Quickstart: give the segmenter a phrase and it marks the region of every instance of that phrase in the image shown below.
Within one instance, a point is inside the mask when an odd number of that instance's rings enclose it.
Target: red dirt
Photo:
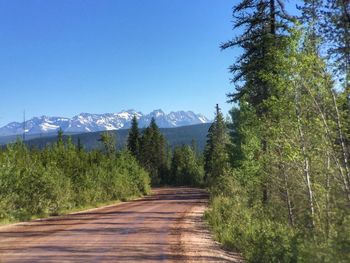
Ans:
[[[156,262],[160,261],[169,262],[241,262],[239,255],[223,252],[211,238],[206,226],[201,220],[204,209],[207,203],[207,193],[203,190],[192,188],[163,188],[154,190],[151,196],[138,200],[67,215],[12,225],[0,227],[0,262],[140,262]]]

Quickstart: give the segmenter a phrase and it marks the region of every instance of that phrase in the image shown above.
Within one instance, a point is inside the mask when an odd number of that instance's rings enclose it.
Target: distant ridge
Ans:
[[[200,152],[204,149],[207,137],[208,130],[211,124],[212,123],[206,123],[194,125],[177,127],[173,128],[161,128],[160,131],[165,137],[170,147],[173,148],[176,146],[187,145],[191,145],[194,141],[197,148],[197,151]],[[86,133],[78,134],[64,135],[64,139],[67,140],[68,137],[71,137],[73,143],[77,144],[79,137],[80,142],[86,150],[98,149],[102,147],[101,143],[98,140],[102,132],[98,132]],[[46,146],[56,142],[57,140],[57,134],[50,134],[50,136],[39,138],[31,139],[26,141],[26,144],[30,147],[43,148]],[[121,149],[125,147],[128,134],[129,130],[127,129],[119,129],[121,130],[109,131],[115,134],[117,141],[117,147]],[[143,130],[141,128],[141,133]]]
[[[52,133],[56,133],[59,129],[62,129],[64,133],[73,133],[96,132],[100,131],[125,129],[129,128],[132,119],[134,115],[138,118],[140,128],[148,126],[152,117],[155,118],[157,125],[161,128],[168,128],[185,126],[211,122],[204,115],[195,113],[191,111],[178,111],[167,114],[160,109],[158,109],[146,114],[132,110],[122,111],[118,113],[94,114],[86,113],[82,113],[71,118],[61,117],[51,117],[47,116],[35,117],[25,122],[26,129],[25,134],[29,138],[33,135],[37,135],[33,137],[44,136]],[[23,134],[23,122],[12,122],[0,128],[0,136],[15,136]]]

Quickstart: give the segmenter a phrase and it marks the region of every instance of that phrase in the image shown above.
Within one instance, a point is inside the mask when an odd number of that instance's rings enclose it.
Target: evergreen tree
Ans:
[[[234,29],[240,29],[240,34],[232,40],[221,45],[222,49],[235,47],[239,47],[243,49],[242,55],[237,58],[235,62],[230,68],[233,77],[232,81],[235,85],[236,90],[228,95],[231,102],[235,102],[245,100],[256,112],[259,118],[264,118],[268,115],[269,108],[266,102],[272,97],[281,96],[280,91],[276,89],[273,79],[277,79],[279,74],[278,67],[281,58],[276,55],[276,51],[286,48],[286,40],[291,22],[295,19],[288,15],[284,8],[283,1],[273,0],[243,0],[233,8]],[[268,202],[268,198],[267,179],[268,173],[267,169],[262,167],[263,171],[260,175],[262,198],[265,203]],[[259,137],[261,141],[260,147],[263,152],[268,151],[267,139],[262,132]],[[265,78],[268,74],[269,78]]]
[[[104,150],[108,155],[109,157],[113,157],[116,153],[116,141],[115,134],[113,134],[110,132],[104,132],[102,133],[101,133],[100,137],[98,141],[99,141],[103,144]]]
[[[135,158],[139,159],[140,143],[140,134],[136,115],[134,115],[132,121],[131,125],[131,129],[129,131],[127,142],[127,147],[128,149]]]
[[[80,137],[78,137],[77,142],[77,150],[80,152],[84,150],[84,146],[82,145]]]
[[[229,160],[227,152],[227,148],[229,143],[229,140],[227,132],[227,127],[224,119],[220,109],[218,105],[216,105],[216,113],[214,121],[210,127],[208,132],[207,139],[207,143],[204,152],[204,158],[205,162],[204,166],[205,170],[205,179],[207,183],[211,183],[220,177],[224,175],[229,166],[228,162]]]
[[[63,131],[60,127],[57,133],[57,144],[58,146],[62,146],[64,144],[63,135]]]
[[[168,162],[166,141],[164,137],[161,133],[156,123],[154,118],[152,118],[149,127],[146,128],[141,138],[140,149],[140,160],[143,166],[150,173],[153,184],[159,184],[165,180],[166,175],[168,171]]]
[[[222,49],[232,48],[237,46],[243,48],[243,53],[229,69],[233,74],[232,82],[236,85],[236,92],[229,94],[230,100],[236,101],[246,94],[248,100],[256,109],[259,114],[266,112],[266,108],[263,103],[273,92],[273,87],[262,78],[260,72],[267,72],[274,73],[273,67],[275,59],[273,48],[279,45],[281,37],[283,39],[283,34],[288,28],[288,22],[293,19],[287,14],[281,1],[273,0],[243,0],[233,8],[234,29],[242,28],[241,34],[237,36],[232,40],[221,45]]]

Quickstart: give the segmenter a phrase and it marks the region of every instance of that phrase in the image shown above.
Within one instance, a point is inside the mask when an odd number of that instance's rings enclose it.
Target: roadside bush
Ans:
[[[210,209],[206,212],[205,216],[211,227],[216,239],[222,243],[225,247],[242,253],[247,262],[258,263],[291,263],[295,262],[302,263],[317,263],[321,262],[328,263],[337,262],[341,263],[350,262],[350,216],[346,213],[342,216],[336,217],[336,221],[329,231],[328,235],[318,229],[315,229],[312,237],[308,231],[303,231],[297,227],[292,228],[289,224],[278,217],[273,218],[265,207],[258,203],[251,204],[248,195],[245,189],[235,185],[233,179],[229,177],[222,177],[217,182],[217,186],[211,189]]]
[[[279,262],[297,262],[298,252],[298,241],[296,233],[290,227],[268,219],[263,216],[259,207],[246,208],[243,203],[239,203],[239,200],[235,200],[231,198],[220,196],[212,198],[211,209],[207,212],[206,217],[212,227],[216,237],[224,246],[242,252],[244,257],[249,262],[258,263],[270,262],[268,263]]]
[[[35,150],[28,150],[24,144],[18,142],[0,151],[0,220],[5,221],[27,220],[34,216],[55,215],[67,210],[115,200],[125,200],[131,197],[149,193],[150,187],[150,179],[148,173],[140,167],[134,157],[125,151],[111,156],[98,151],[86,152],[76,148],[69,140],[66,144],[62,142],[47,147],[43,151]]]

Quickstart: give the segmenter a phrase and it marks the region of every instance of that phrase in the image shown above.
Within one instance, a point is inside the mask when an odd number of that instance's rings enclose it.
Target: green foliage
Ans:
[[[335,91],[335,85],[324,61],[317,53],[309,34],[305,34],[302,28],[288,28],[285,35],[279,36],[277,45],[268,45],[264,36],[253,41],[261,41],[258,46],[264,58],[264,65],[256,67],[260,62],[258,57],[253,56],[257,50],[250,50],[253,46],[247,43],[245,52],[248,54],[238,67],[244,75],[244,79],[237,79],[240,88],[233,98],[238,102],[238,107],[231,111],[232,123],[229,127],[231,140],[228,150],[231,167],[220,173],[216,181],[210,183],[211,199],[211,209],[207,212],[207,217],[218,240],[228,247],[241,251],[248,262],[348,262],[350,255],[349,231],[350,177],[349,161],[348,112],[347,101],[349,92],[345,89]],[[211,166],[205,166],[207,174],[211,172]],[[213,141],[214,136],[208,142]]]
[[[204,171],[203,166],[200,159],[196,155],[194,149],[187,145],[180,147],[176,147],[173,153],[171,164],[170,175],[167,179],[167,183],[169,184],[182,185],[186,185],[199,186],[203,184]]]
[[[10,145],[0,152],[0,220],[8,221],[29,219],[34,216],[42,216],[50,214],[57,214],[70,209],[93,205],[114,200],[124,200],[133,196],[137,196],[148,193],[150,189],[150,180],[147,172],[141,168],[134,157],[127,152],[114,153],[109,146],[112,142],[107,135],[103,140],[106,146],[106,154],[99,151],[87,152],[74,146],[70,139],[65,144],[60,134],[58,143],[39,151],[34,149],[30,150],[21,142]]]
[[[115,134],[108,132],[103,132],[100,136],[100,137],[99,141],[103,144],[104,150],[110,157],[114,156],[116,152],[116,141]]]
[[[151,181],[153,185],[158,185],[163,182],[165,182],[165,178],[168,172],[168,154],[166,141],[164,137],[161,133],[153,117],[150,124],[145,130],[141,138],[140,143],[140,162],[143,167],[149,172],[151,177]]]
[[[204,155],[205,179],[207,184],[215,183],[215,180],[225,173],[225,171],[228,167],[229,161],[229,157],[227,151],[229,140],[227,133],[227,127],[220,109],[218,105],[216,105],[216,113],[214,121],[210,127],[208,132],[207,139],[207,143],[204,151]]]
[[[272,220],[264,218],[259,206],[252,207],[251,209],[247,209],[244,204],[238,202],[232,198],[224,197],[215,197],[212,201],[211,210],[207,214],[207,218],[218,236],[217,237],[225,246],[242,252],[245,259],[249,262],[259,263],[264,262],[295,262],[298,256],[296,235],[293,229],[285,224],[276,222]]]
[[[141,165],[151,174],[152,184],[158,185],[160,184],[183,185],[201,186],[203,183],[204,172],[202,160],[198,155],[196,143],[193,139],[191,142],[191,146],[185,145],[175,147],[173,151],[167,146],[167,141],[156,124],[153,118],[148,128],[146,128],[141,136],[138,128],[136,116],[132,120],[132,126],[129,132],[127,144],[128,151],[137,158]]]
[[[134,157],[138,159],[140,158],[140,134],[136,115],[135,114],[132,120],[131,128],[129,131],[128,137],[127,140],[127,147]]]

